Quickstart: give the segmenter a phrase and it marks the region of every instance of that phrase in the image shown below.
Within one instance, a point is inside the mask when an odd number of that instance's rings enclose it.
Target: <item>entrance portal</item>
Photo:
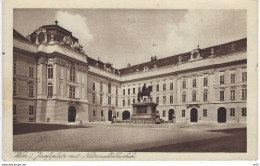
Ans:
[[[168,119],[169,121],[173,120],[174,116],[174,110],[172,109],[171,108],[168,112]]]
[[[108,120],[111,121],[112,119],[112,110],[109,110],[108,113]]]
[[[76,108],[74,106],[70,106],[69,108],[68,115],[68,122],[75,122],[76,118]]]
[[[198,118],[198,110],[196,108],[192,108],[190,112],[190,122],[197,122]]]
[[[226,109],[224,107],[220,107],[218,110],[218,123],[225,123],[226,121]]]
[[[130,119],[130,112],[126,110],[127,111],[123,111],[122,116],[122,120],[125,120]]]

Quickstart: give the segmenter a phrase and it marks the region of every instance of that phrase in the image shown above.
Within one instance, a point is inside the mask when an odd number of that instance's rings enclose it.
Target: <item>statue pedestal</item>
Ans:
[[[135,123],[155,123],[156,117],[156,108],[158,104],[157,104],[153,102],[141,102],[133,104],[132,103],[133,109],[133,113],[131,118],[129,119],[131,120]]]

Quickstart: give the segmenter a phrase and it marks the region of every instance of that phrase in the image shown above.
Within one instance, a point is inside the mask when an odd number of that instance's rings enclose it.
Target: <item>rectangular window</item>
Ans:
[[[95,104],[95,101],[96,97],[94,92],[92,95],[92,103]]]
[[[166,96],[163,96],[163,104],[166,104]]]
[[[125,106],[125,100],[123,100],[123,106]]]
[[[208,86],[208,78],[206,76],[203,80],[203,84],[204,86]]]
[[[182,117],[185,117],[185,110],[182,110]]]
[[[224,84],[225,83],[224,80],[224,75],[221,75],[220,78],[220,85]]]
[[[135,103],[135,99],[133,99],[133,105]]]
[[[242,82],[247,82],[247,72],[242,72]]]
[[[163,91],[166,91],[166,84],[163,84]]]
[[[171,95],[170,98],[170,102],[172,105],[173,101],[173,95]]]
[[[242,100],[246,100],[247,98],[247,89],[242,89]]]
[[[182,88],[185,89],[186,89],[186,80],[183,80],[182,83]]]
[[[116,87],[116,95],[118,95],[118,87]]]
[[[17,68],[15,60],[14,59],[13,66],[13,74],[16,74],[16,68]]]
[[[130,95],[130,89],[128,89],[128,95]]]
[[[93,83],[92,86],[93,91],[95,91],[95,83]]]
[[[224,101],[224,91],[220,91],[220,101]]]
[[[75,66],[71,65],[70,68],[69,73],[70,71],[69,75],[70,73],[70,81],[76,81],[76,73]]]
[[[101,110],[101,117],[103,117],[103,110]]]
[[[13,82],[13,94],[16,94],[17,92],[17,86],[16,79],[14,79]]]
[[[159,89],[159,84],[157,84],[156,86],[156,90],[158,93]]]
[[[205,91],[203,93],[203,99],[204,103],[206,101],[208,101],[208,93],[209,92]]]
[[[207,117],[207,109],[203,109],[203,117]]]
[[[29,84],[29,97],[33,97],[34,91],[34,86],[31,84]]]
[[[117,117],[119,117],[119,112],[117,112]]]
[[[156,97],[156,103],[159,104],[159,97]]]
[[[233,101],[235,100],[235,90],[230,90],[230,100]]]
[[[108,93],[111,94],[111,83],[108,83]]]
[[[193,79],[193,87],[196,87],[196,79]]]
[[[231,74],[230,77],[230,83],[233,84],[235,83],[235,74]]]
[[[170,90],[173,90],[173,83],[170,83]]]
[[[103,97],[101,93],[100,95],[100,104],[104,103],[103,102]]]
[[[48,67],[48,78],[51,79],[53,78],[53,67]]]
[[[166,111],[164,109],[163,111],[163,117],[167,116],[166,115]]]
[[[234,117],[235,115],[235,108],[230,108],[230,117]]]
[[[96,113],[94,109],[93,112],[93,116],[96,116]]]
[[[48,84],[48,98],[52,98],[53,94],[53,87],[51,83],[49,86]]]
[[[123,95],[125,95],[125,89],[123,89]]]
[[[75,99],[76,95],[75,97],[76,92],[75,91],[75,87],[73,86],[69,86],[69,98]]]
[[[34,106],[30,105],[29,108],[29,115],[34,115]]]
[[[13,115],[16,115],[16,106],[17,105],[13,104]]]
[[[128,106],[130,106],[130,99],[128,99]]]
[[[102,93],[103,89],[103,84],[104,83],[100,82],[100,90]]]
[[[111,105],[111,97],[109,95],[108,100],[108,105]]]
[[[33,71],[34,73],[33,68],[34,67],[29,67],[29,77],[33,78],[34,75]]]
[[[186,101],[186,94],[182,94],[182,103],[185,103]]]
[[[118,98],[116,96],[116,106],[118,106]]]
[[[196,102],[196,93],[193,93],[192,96],[192,101],[195,102]]]
[[[247,108],[242,108],[242,116],[247,116]]]
[[[133,88],[133,94],[135,94],[135,88]]]

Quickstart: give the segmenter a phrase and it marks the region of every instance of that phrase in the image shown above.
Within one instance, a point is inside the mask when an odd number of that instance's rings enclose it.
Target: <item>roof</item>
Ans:
[[[17,31],[14,29],[13,30],[13,37],[15,37],[25,41],[29,42],[26,38]],[[31,43],[31,42],[30,41],[30,43]]]

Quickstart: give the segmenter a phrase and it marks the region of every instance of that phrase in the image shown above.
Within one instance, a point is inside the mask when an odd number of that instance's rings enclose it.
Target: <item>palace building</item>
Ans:
[[[137,102],[137,95],[145,84],[152,87],[151,100],[158,104],[157,110],[164,121],[174,123],[182,122],[209,123],[245,123],[247,112],[247,38],[206,48],[197,48],[188,52],[160,59],[155,56],[151,57],[151,61],[119,69],[114,68],[112,63],[104,63],[98,59],[94,59],[86,55],[78,39],[73,36],[71,32],[57,25],[44,25],[26,37],[22,36],[19,32],[13,29],[13,121],[17,123],[24,123],[31,122],[42,123],[46,122],[51,123],[83,122],[111,121],[112,115],[116,113],[117,121],[129,120],[133,112],[133,104]]]

